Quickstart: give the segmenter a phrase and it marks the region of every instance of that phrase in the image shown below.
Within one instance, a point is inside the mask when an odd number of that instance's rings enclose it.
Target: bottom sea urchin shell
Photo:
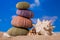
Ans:
[[[11,36],[15,36],[22,35],[27,35],[29,31],[26,29],[20,28],[16,28],[14,27],[10,29],[6,32]]]

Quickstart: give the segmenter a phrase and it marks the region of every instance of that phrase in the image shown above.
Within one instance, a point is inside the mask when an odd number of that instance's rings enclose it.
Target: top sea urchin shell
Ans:
[[[21,9],[28,9],[30,7],[29,3],[25,2],[19,2],[16,4],[16,8]]]

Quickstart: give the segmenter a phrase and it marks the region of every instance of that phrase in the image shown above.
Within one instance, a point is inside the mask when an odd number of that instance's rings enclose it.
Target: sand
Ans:
[[[56,33],[56,35],[48,36],[40,35],[36,35],[24,36],[19,36],[7,38],[8,37],[2,37],[3,33],[1,31],[0,33],[0,40],[60,40],[60,33]]]

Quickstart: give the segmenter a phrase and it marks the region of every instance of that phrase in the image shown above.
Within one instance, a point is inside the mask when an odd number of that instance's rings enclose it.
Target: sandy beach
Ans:
[[[56,35],[48,36],[40,35],[36,35],[24,36],[19,36],[7,38],[8,37],[2,37],[3,33],[1,31],[0,34],[0,40],[60,40],[60,33],[58,32],[57,31]]]

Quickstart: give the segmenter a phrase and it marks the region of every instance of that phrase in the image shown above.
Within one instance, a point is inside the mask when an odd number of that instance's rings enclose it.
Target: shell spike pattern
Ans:
[[[41,25],[41,22],[39,18],[37,20],[37,24],[40,23]]]

